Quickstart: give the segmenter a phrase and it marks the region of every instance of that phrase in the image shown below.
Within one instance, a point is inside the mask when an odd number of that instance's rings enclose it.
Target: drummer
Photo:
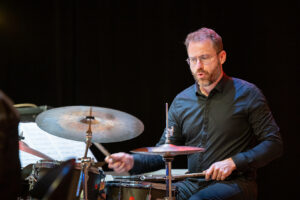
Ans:
[[[282,140],[277,126],[262,92],[253,84],[240,79],[230,77],[223,72],[223,65],[226,59],[226,53],[223,48],[222,39],[213,29],[203,28],[189,34],[185,41],[188,57],[187,61],[196,83],[177,95],[170,106],[168,124],[174,127],[174,134],[171,138],[171,142],[176,145],[196,146],[206,148],[204,152],[188,155],[188,169],[190,173],[205,172],[205,178],[191,178],[175,183],[178,189],[177,199],[217,199],[228,200],[239,199],[252,200],[257,199],[256,169],[264,166],[282,154]],[[109,167],[118,172],[128,171],[133,174],[156,170],[165,166],[161,156],[146,155],[138,154],[116,153],[106,158]],[[165,135],[163,134],[157,146],[165,143]]]

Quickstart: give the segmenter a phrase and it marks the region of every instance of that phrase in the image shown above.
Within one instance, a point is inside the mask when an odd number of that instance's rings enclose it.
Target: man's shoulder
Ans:
[[[194,84],[192,85],[191,85],[183,90],[177,94],[175,98],[191,98],[195,96],[196,94],[196,85]]]
[[[238,88],[243,89],[250,90],[254,89],[254,90],[258,89],[256,85],[255,84],[245,80],[239,78],[231,77],[232,82],[234,86],[234,87],[238,89]]]
[[[189,106],[191,102],[195,102],[197,100],[196,91],[196,84],[194,84],[184,89],[180,92],[177,94],[173,100],[170,110],[173,109],[184,109],[188,107],[188,104]]]
[[[230,85],[228,90],[230,91],[234,91],[236,95],[240,96],[249,95],[253,97],[254,96],[261,96],[262,94],[262,92],[255,84],[245,80],[238,78],[233,77],[231,78],[230,78],[232,83],[232,87],[230,87]],[[230,88],[233,88],[233,90],[231,89]]]

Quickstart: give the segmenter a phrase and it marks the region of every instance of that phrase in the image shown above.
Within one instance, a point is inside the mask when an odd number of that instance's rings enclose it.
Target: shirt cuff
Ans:
[[[234,162],[238,171],[245,171],[248,167],[247,160],[245,156],[241,153],[238,154],[232,157],[232,159]]]

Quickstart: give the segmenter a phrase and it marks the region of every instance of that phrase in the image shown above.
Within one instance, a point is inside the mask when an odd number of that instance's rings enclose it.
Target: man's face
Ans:
[[[226,55],[225,51],[217,52],[216,51],[211,40],[207,39],[206,40],[194,42],[190,42],[187,50],[189,58],[190,64],[190,69],[194,78],[201,87],[209,86],[210,85],[216,81],[220,76],[222,72],[222,65],[225,61],[226,59]]]

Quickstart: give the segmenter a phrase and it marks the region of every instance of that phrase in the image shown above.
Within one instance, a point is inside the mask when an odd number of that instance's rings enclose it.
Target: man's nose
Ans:
[[[197,60],[197,61],[195,65],[196,68],[199,69],[203,69],[204,67],[203,63],[198,59]]]

